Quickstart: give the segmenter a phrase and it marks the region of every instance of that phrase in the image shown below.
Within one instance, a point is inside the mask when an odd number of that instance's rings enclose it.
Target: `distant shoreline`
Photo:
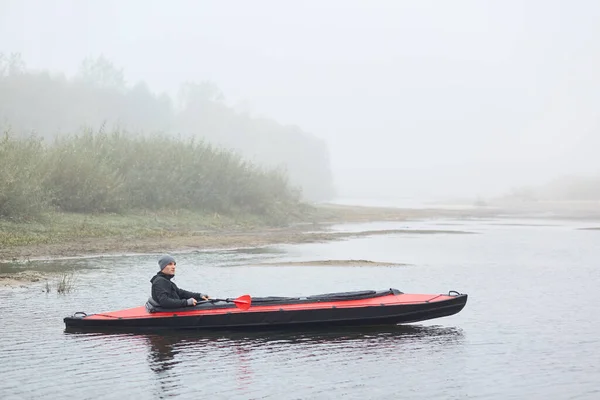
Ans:
[[[327,228],[333,224],[372,222],[379,221],[403,221],[427,218],[450,217],[483,217],[497,214],[486,210],[467,210],[409,209],[322,204],[315,207],[315,212],[286,227],[273,227],[250,221],[240,220],[231,221],[219,216],[210,218],[191,213],[140,216],[136,215],[86,215],[60,214],[52,216],[52,222],[41,224],[21,223],[3,227],[5,233],[14,235],[13,244],[5,242],[0,250],[0,262],[20,262],[58,258],[72,258],[123,253],[129,254],[174,251],[182,252],[203,249],[250,247],[284,243],[302,243],[333,240],[354,235],[358,233],[328,232]]]
[[[502,208],[482,207],[447,209],[425,208],[413,209],[386,207],[372,207],[336,204],[321,204],[314,207],[315,211],[296,222],[284,227],[274,227],[242,219],[231,220],[217,215],[208,217],[192,213],[179,213],[117,216],[113,215],[59,214],[53,216],[51,221],[38,224],[24,222],[0,225],[0,234],[14,236],[13,243],[5,239],[0,250],[0,262],[20,262],[39,259],[72,258],[119,253],[148,253],[170,251],[190,251],[200,249],[251,247],[284,243],[301,243],[334,240],[357,234],[355,233],[328,232],[327,228],[334,224],[386,221],[402,221],[438,218],[514,218],[596,220],[600,222],[600,205],[594,203],[583,206],[564,203],[526,204],[520,207],[506,207]],[[19,234],[23,236],[22,243],[18,241]]]
[[[468,234],[473,232],[458,230],[397,229],[376,231],[368,230],[361,232],[334,232],[328,229],[334,224],[420,220],[438,218],[469,219],[478,218],[519,218],[552,219],[552,216],[541,216],[529,209],[500,209],[477,207],[469,209],[411,209],[353,206],[334,204],[322,204],[315,207],[316,211],[304,220],[285,227],[273,227],[249,224],[245,225],[239,221],[225,221],[211,227],[205,218],[196,220],[186,213],[180,215],[160,216],[155,215],[144,217],[137,216],[78,215],[58,215],[54,221],[57,226],[65,222],[60,219],[65,218],[69,228],[79,225],[86,227],[79,236],[77,231],[56,231],[57,237],[41,238],[39,243],[6,245],[0,249],[0,286],[7,286],[13,277],[18,279],[12,283],[39,281],[43,277],[33,269],[19,277],[2,271],[2,264],[23,264],[33,261],[59,259],[79,259],[89,257],[107,257],[119,255],[154,254],[167,252],[180,253],[211,249],[224,249],[257,247],[269,245],[323,242],[359,236],[386,234]],[[557,214],[553,218],[572,218],[584,220],[600,220],[600,213],[571,213]],[[33,228],[40,229],[37,225],[15,224],[12,229],[29,229],[37,235],[44,235]],[[47,236],[52,235],[49,227],[45,226]],[[52,242],[43,243],[47,239]],[[598,228],[585,228],[593,230]]]

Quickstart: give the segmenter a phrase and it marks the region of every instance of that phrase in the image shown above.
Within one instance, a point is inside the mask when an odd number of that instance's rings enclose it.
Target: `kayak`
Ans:
[[[323,294],[304,297],[261,297],[251,298],[248,294],[234,299],[212,299],[200,302],[196,306],[176,309],[168,309],[162,308],[150,298],[144,306],[117,311],[92,314],[78,312],[64,319],[66,328],[72,330],[111,330],[126,331],[176,329],[215,330],[251,330],[307,326],[387,325],[416,322],[453,315],[461,311],[466,304],[468,295],[453,291],[443,294],[406,294],[394,288],[376,291],[372,290]]]

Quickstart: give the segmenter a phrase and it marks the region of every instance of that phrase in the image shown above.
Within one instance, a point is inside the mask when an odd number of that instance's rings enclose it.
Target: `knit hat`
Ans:
[[[172,263],[176,264],[176,262],[174,258],[172,256],[168,255],[162,255],[158,261],[159,266],[161,271],[170,263],[172,262]]]

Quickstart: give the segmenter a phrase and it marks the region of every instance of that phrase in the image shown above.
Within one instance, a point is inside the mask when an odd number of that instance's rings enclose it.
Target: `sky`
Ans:
[[[348,0],[294,1],[272,0],[237,1],[81,0],[0,0],[0,53],[20,52],[29,67],[75,74],[84,57],[104,55],[123,69],[128,82],[146,81],[153,90],[175,94],[181,82],[210,80],[222,89],[228,104],[250,110],[255,116],[268,116],[283,124],[295,125],[328,143],[336,183],[341,196],[442,198],[498,195],[520,185],[540,184],[562,175],[600,175],[600,25],[600,2],[592,0],[554,1],[476,0],[360,1]]]

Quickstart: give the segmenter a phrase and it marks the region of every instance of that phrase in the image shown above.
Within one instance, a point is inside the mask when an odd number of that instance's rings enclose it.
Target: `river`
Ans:
[[[450,289],[469,294],[469,302],[459,314],[422,323],[386,328],[315,330],[252,333],[80,334],[65,332],[62,318],[76,311],[101,312],[143,305],[149,294],[151,276],[157,272],[156,255],[117,256],[33,263],[36,269],[50,271],[75,271],[74,291],[68,294],[44,293],[44,284],[0,289],[0,355],[0,398],[5,399],[53,398],[102,399],[138,398],[287,399],[386,399],[392,396],[414,399],[449,398],[498,399],[600,399],[600,314],[597,309],[600,302],[600,230],[580,229],[600,226],[599,222],[550,219],[501,219],[454,219],[338,225],[331,229],[343,231],[365,231],[394,229],[455,231],[468,233],[404,233],[358,237],[332,242],[220,251],[201,251],[175,255],[179,266],[175,280],[184,289],[204,291],[216,297],[259,296],[298,296],[340,291],[395,288],[408,293],[447,293]],[[358,259],[408,264],[394,267],[360,266],[260,266],[260,262],[283,263],[290,261],[335,260]]]

